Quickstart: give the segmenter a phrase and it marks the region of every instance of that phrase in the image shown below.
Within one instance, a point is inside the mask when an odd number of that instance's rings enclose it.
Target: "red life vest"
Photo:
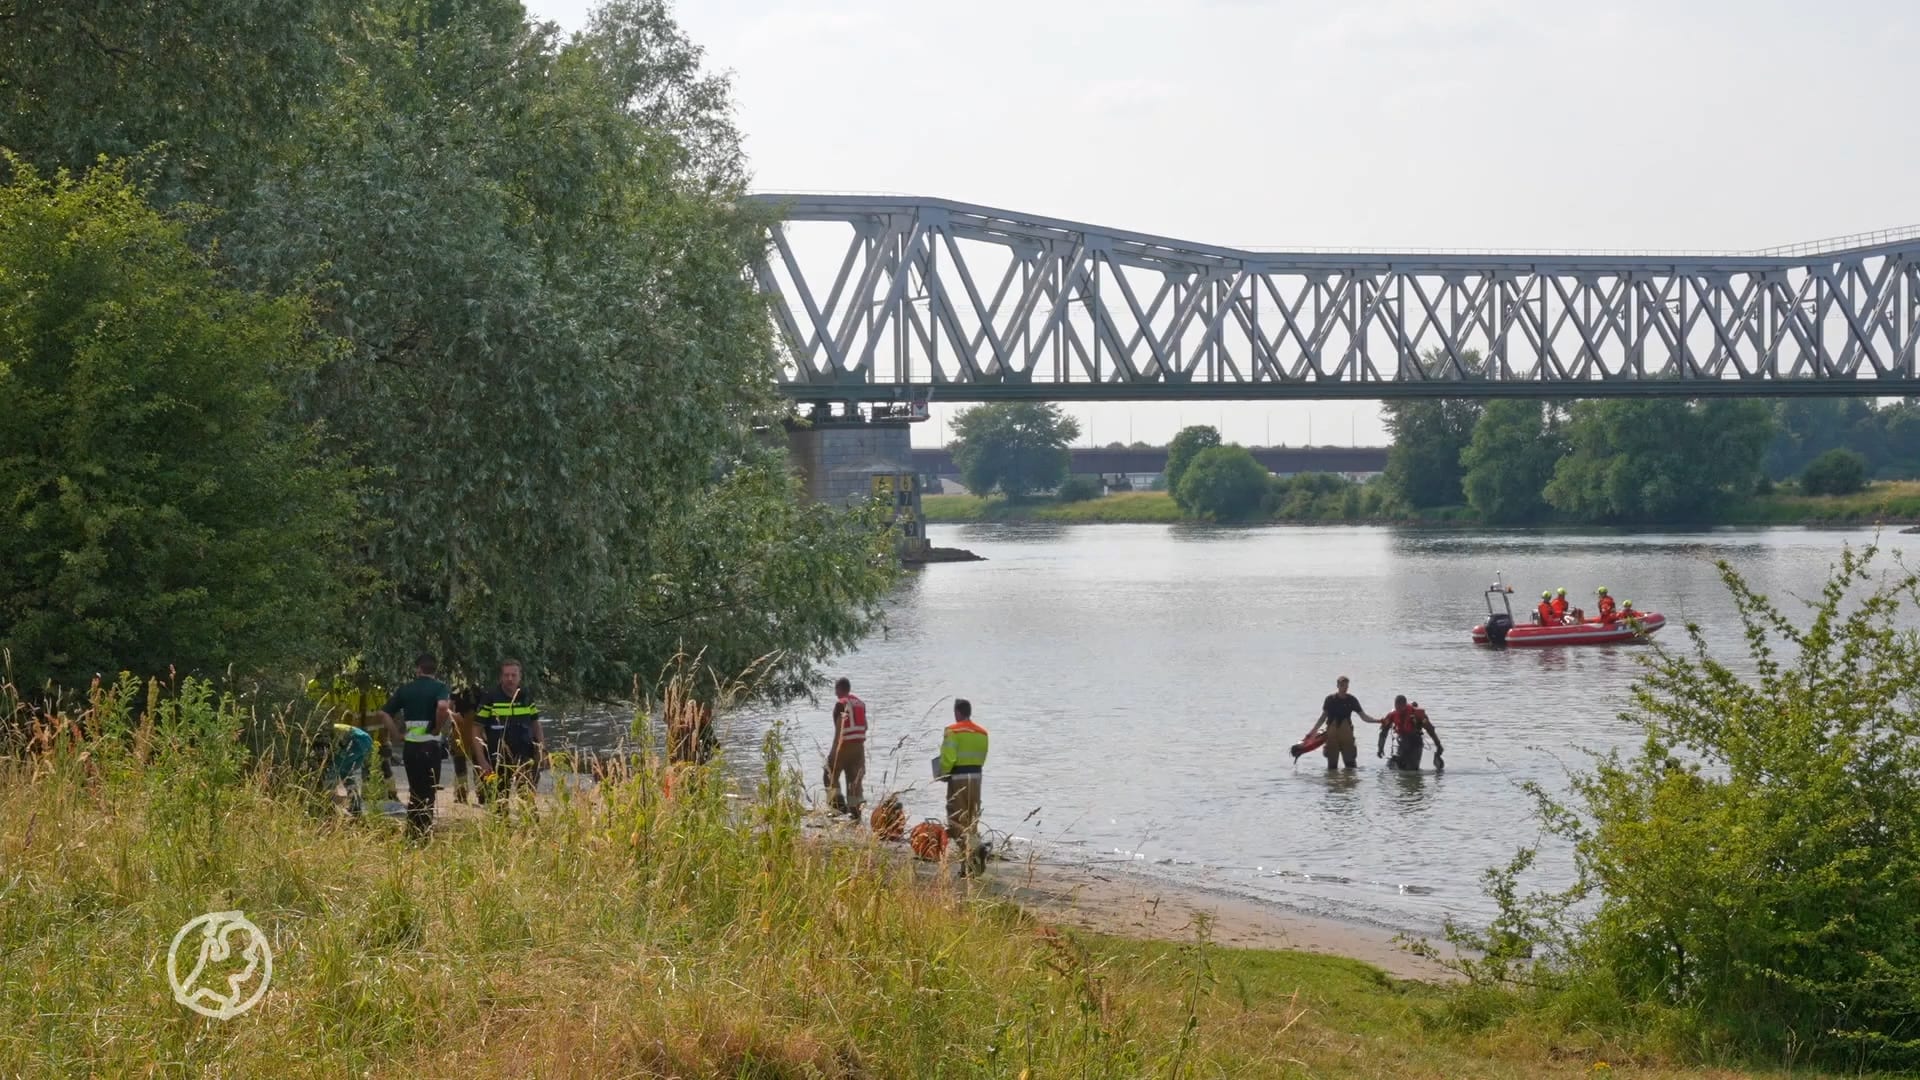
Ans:
[[[1398,707],[1389,711],[1384,719],[1391,724],[1395,733],[1403,737],[1413,735],[1420,730],[1419,721],[1427,719],[1423,710],[1411,705],[1403,708]]]
[[[1567,614],[1568,608],[1568,602],[1564,596],[1556,596],[1551,604],[1552,615],[1556,620],[1562,618]]]
[[[841,743],[864,742],[867,734],[867,721],[864,702],[855,695],[850,694],[838,699],[839,729],[839,739]]]
[[[1598,614],[1601,619],[1611,621],[1616,615],[1616,604],[1610,595],[1602,595],[1598,602]]]
[[[1544,600],[1538,605],[1537,612],[1538,617],[1543,624],[1550,624],[1556,620],[1552,607],[1549,601]]]

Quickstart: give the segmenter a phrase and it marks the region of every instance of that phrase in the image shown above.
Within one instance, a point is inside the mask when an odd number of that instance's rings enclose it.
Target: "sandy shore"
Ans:
[[[1268,949],[1289,949],[1351,958],[1379,967],[1398,978],[1449,982],[1454,974],[1395,945],[1390,930],[1297,913],[1275,905],[1160,881],[1126,871],[1033,862],[999,861],[991,864],[986,880],[993,889],[1040,918],[1101,933],[1168,941],[1194,941],[1196,915],[1208,916],[1210,941],[1223,946]]]

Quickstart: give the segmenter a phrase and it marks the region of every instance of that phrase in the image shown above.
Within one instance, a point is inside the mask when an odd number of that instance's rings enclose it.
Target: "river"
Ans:
[[[1590,609],[1595,585],[1673,620],[1660,637],[1669,648],[1686,645],[1683,621],[1702,624],[1716,653],[1745,669],[1736,613],[1714,566],[1725,558],[1776,601],[1816,594],[1844,543],[1871,543],[1872,530],[1730,529],[1683,533],[1457,533],[1366,527],[1065,526],[1027,524],[932,527],[934,543],[972,549],[989,560],[910,572],[887,607],[886,628],[830,669],[849,678],[870,707],[869,794],[906,785],[910,819],[941,813],[941,790],[927,779],[953,696],[967,697],[992,737],[983,823],[1014,838],[1011,851],[1048,860],[1101,863],[1329,916],[1430,933],[1450,914],[1482,922],[1493,910],[1480,888],[1481,873],[1539,837],[1522,781],[1565,791],[1565,769],[1591,750],[1637,746],[1636,728],[1619,718],[1648,649],[1634,646],[1497,650],[1471,645],[1467,631],[1484,618],[1483,589],[1502,572],[1522,618],[1544,587],[1560,587]],[[1308,729],[1341,673],[1369,714],[1380,716],[1402,692],[1423,703],[1448,748],[1445,773],[1400,774],[1378,767],[1372,730],[1360,727],[1361,768],[1329,777],[1317,753],[1293,764],[1286,749]],[[823,705],[729,716],[723,738],[736,760],[750,759],[769,723],[788,723],[794,760],[817,792],[828,723]],[[603,715],[561,722],[562,738],[604,747],[623,724]],[[1538,884],[1564,884],[1572,873],[1565,850],[1544,852]],[[1888,531],[1882,545],[1902,549],[1912,542]]]

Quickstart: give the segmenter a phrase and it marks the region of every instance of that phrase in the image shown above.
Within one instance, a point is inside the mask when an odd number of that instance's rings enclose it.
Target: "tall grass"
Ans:
[[[756,792],[729,790],[722,770],[680,767],[671,796],[652,755],[604,766],[590,785],[568,779],[535,815],[467,812],[417,843],[398,819],[350,820],[316,789],[297,710],[262,714],[189,679],[175,689],[124,683],[97,689],[81,708],[26,718],[0,693],[14,735],[0,768],[0,1075],[1004,1077],[1586,1075],[1595,1047],[1508,1040],[1448,1029],[1440,988],[1394,983],[1367,966],[1322,956],[1215,949],[1201,924],[1185,946],[1067,934],[1037,923],[975,882],[956,881],[867,841],[823,842],[804,826],[799,784],[770,735]],[[177,929],[203,912],[238,909],[265,931],[275,954],[271,990],[254,1010],[228,1021],[205,1020],[172,1001],[165,955]],[[1650,1067],[1637,1075],[1694,1075]]]
[[[922,887],[912,868],[871,845],[804,842],[798,784],[770,745],[761,789],[752,800],[729,799],[716,771],[687,771],[669,799],[650,759],[604,772],[591,792],[569,784],[538,816],[481,816],[414,845],[391,820],[355,822],[318,809],[302,769],[244,746],[248,715],[191,680],[173,695],[126,685],[100,691],[80,717],[34,720],[31,752],[0,764],[0,951],[0,1075],[218,1070],[233,1075],[337,1075],[434,1063],[433,1070],[505,1075],[953,1075],[957,1074],[1140,1075],[1180,1043],[1138,1038],[1123,1015],[1085,1007],[1083,986],[1060,976],[1057,951],[1006,909],[953,889]],[[171,1001],[164,955],[176,929],[197,914],[239,908],[269,935],[276,957],[272,989],[255,1011],[227,1022],[202,1020]]]

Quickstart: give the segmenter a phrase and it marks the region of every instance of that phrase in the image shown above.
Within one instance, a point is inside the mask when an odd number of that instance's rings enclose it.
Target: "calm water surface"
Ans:
[[[1538,837],[1520,783],[1531,779],[1564,791],[1564,763],[1583,763],[1582,750],[1636,745],[1635,729],[1617,718],[1648,649],[1632,646],[1499,651],[1471,645],[1467,630],[1485,616],[1481,594],[1498,570],[1515,586],[1515,609],[1527,610],[1542,588],[1561,586],[1590,609],[1595,585],[1680,621],[1699,621],[1725,659],[1743,659],[1734,611],[1713,564],[1726,558],[1775,600],[1815,595],[1844,542],[1869,543],[1874,533],[1783,529],[1628,535],[1509,533],[1468,535],[1357,527],[1229,529],[1192,526],[936,526],[934,543],[972,548],[989,562],[935,566],[909,575],[888,607],[887,628],[834,666],[870,705],[869,793],[904,786],[912,819],[941,813],[941,790],[926,779],[953,696],[967,696],[992,736],[984,823],[1041,859],[1098,863],[1383,926],[1432,931],[1448,913],[1483,920],[1492,909],[1479,890],[1480,873]],[[1446,772],[1403,775],[1378,767],[1372,730],[1360,728],[1361,768],[1329,777],[1318,754],[1293,765],[1286,748],[1307,731],[1339,673],[1375,717],[1401,692],[1423,703],[1448,748]],[[829,726],[824,705],[729,717],[724,738],[735,757],[749,757],[769,723],[790,724],[794,762],[816,789]],[[617,741],[625,725],[612,716],[583,716],[562,725],[572,739],[594,746]],[[1565,851],[1543,853],[1543,885],[1566,881]],[[1920,538],[1886,534],[1882,544],[1901,550]],[[1677,621],[1660,636],[1671,647],[1685,644]]]

